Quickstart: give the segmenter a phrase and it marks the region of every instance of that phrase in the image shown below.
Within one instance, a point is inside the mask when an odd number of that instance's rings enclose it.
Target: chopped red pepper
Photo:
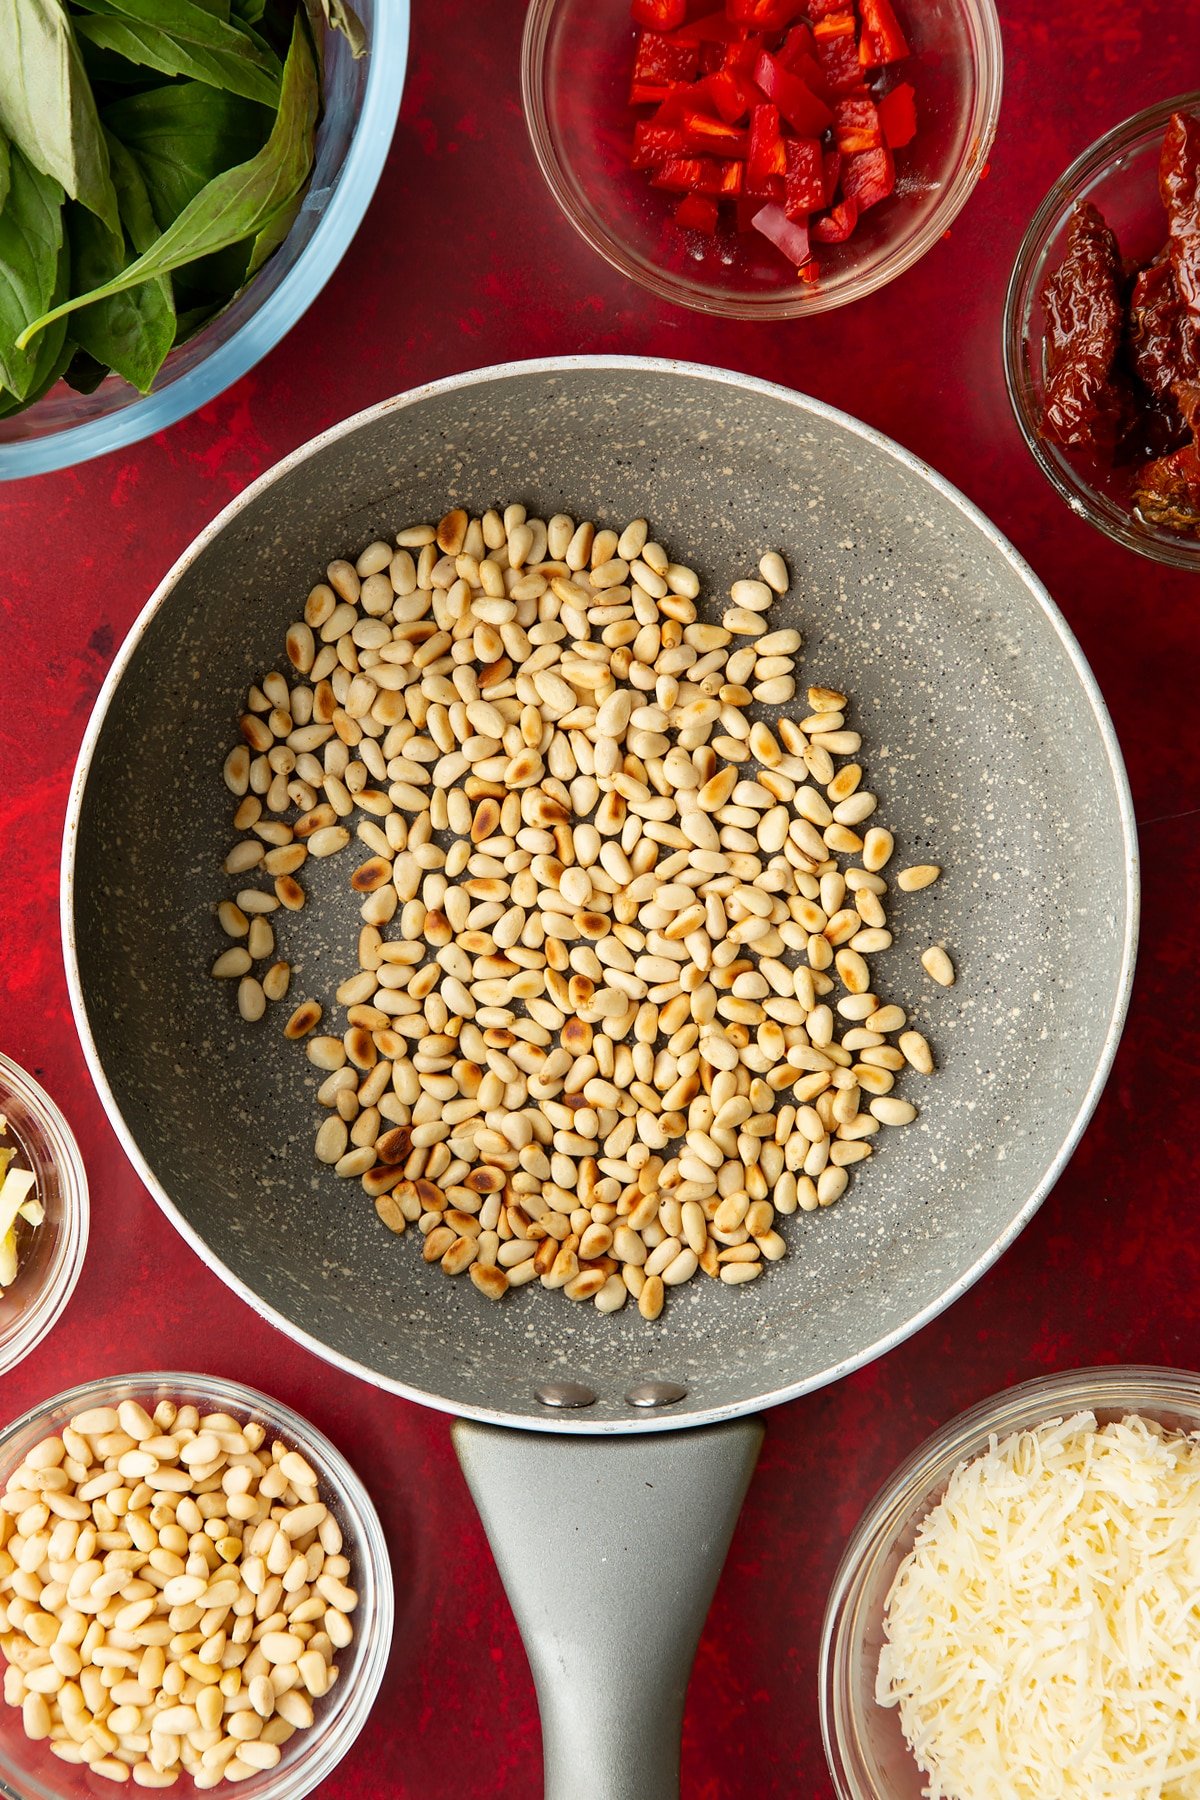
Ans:
[[[914,91],[910,83],[901,83],[882,98],[878,104],[879,116],[885,142],[892,151],[908,145],[916,136],[917,124]]]
[[[809,232],[802,223],[792,220],[777,204],[769,204],[754,214],[753,227],[769,240],[798,269],[810,260]]]
[[[909,47],[891,4],[891,0],[859,0],[862,25],[859,47],[860,64],[865,68],[875,68],[900,60],[909,54]]]
[[[726,12],[731,21],[764,33],[776,33],[782,31],[801,13],[806,10],[806,0],[726,0]]]
[[[863,212],[894,191],[894,151],[912,142],[917,126],[914,87],[872,73],[909,52],[891,0],[723,0],[631,0],[631,16],[638,27],[630,101],[654,110],[634,126],[632,166],[648,173],[652,184],[680,196],[673,215],[681,229],[712,235],[728,225],[774,244],[806,282],[818,278],[810,243],[833,245],[847,240]]]
[[[744,160],[748,153],[748,134],[698,111],[685,113],[680,126],[685,136],[684,148],[690,152]]]
[[[697,43],[704,41],[727,42],[734,36],[735,28],[723,10],[718,10],[700,16],[680,26],[675,33],[676,40]]]
[[[752,106],[761,100],[758,90],[748,77],[724,66],[720,71],[708,77],[708,92],[713,106],[720,118],[727,124],[737,124],[747,117]]]
[[[756,35],[726,45],[723,60],[723,67],[745,76],[751,75],[761,49],[761,41]]]
[[[755,66],[754,78],[757,85],[799,136],[806,137],[819,134],[833,122],[830,110],[799,78],[788,72],[769,52],[762,52]]]
[[[834,15],[814,27],[817,59],[830,92],[835,95],[847,94],[861,88],[862,76],[854,34],[854,19],[852,13]]]
[[[878,111],[874,103],[868,96],[840,98],[834,105],[834,133],[837,149],[845,155],[849,155],[878,148],[883,144],[883,134]]]
[[[691,192],[678,202],[674,215],[676,221],[682,228],[698,230],[710,235],[716,232],[719,214],[717,200]]]
[[[633,168],[638,169],[655,168],[668,158],[682,154],[687,148],[685,133],[681,127],[661,124],[654,121],[639,121],[635,126],[634,137]]]
[[[826,214],[810,222],[811,236],[815,241],[826,244],[838,244],[849,238],[856,226],[858,218],[858,209],[854,201],[848,198],[834,207]]]
[[[684,23],[687,10],[687,0],[632,0],[631,15],[634,23],[650,31],[661,33],[670,32]]]
[[[692,81],[697,69],[697,47],[693,44],[682,43],[654,31],[643,31],[639,36],[635,49],[632,79],[633,85],[646,84],[652,85]]]
[[[750,124],[747,175],[748,183],[755,186],[774,176],[785,176],[787,167],[785,146],[779,127],[779,110],[771,103],[752,107]]]
[[[890,151],[885,145],[865,152],[845,156],[842,169],[842,186],[844,197],[855,202],[859,214],[891,195],[895,185],[894,162]]]
[[[735,196],[741,191],[743,170],[739,162],[720,162],[710,158],[697,156],[690,158],[669,158],[662,163],[652,178],[652,185],[670,190],[722,196]]]
[[[806,56],[815,61],[815,41],[810,27],[804,23],[792,26],[779,50],[775,53],[779,62],[790,71],[795,72],[794,66],[797,61]]]
[[[784,209],[789,218],[795,220],[820,210],[825,205],[825,196],[821,146],[817,139],[787,139],[785,146],[787,164]]]
[[[652,122],[657,125],[679,125],[686,114],[695,107],[696,84],[675,83],[665,90],[665,96],[657,107]]]

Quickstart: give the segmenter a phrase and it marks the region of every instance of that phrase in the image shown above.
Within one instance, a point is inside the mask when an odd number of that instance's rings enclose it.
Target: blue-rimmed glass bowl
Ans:
[[[286,239],[248,288],[192,339],[172,351],[146,397],[112,374],[90,396],[77,393],[62,382],[29,410],[0,421],[0,480],[20,478],[70,466],[131,444],[191,414],[238,380],[284,337],[323,288],[354,236],[378,183],[391,142],[404,83],[409,39],[409,0],[355,0],[371,48],[356,62],[342,33],[326,32],[323,114],[317,133],[314,171],[304,206]]]

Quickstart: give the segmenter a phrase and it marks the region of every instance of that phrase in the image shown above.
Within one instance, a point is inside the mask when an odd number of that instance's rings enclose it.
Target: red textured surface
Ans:
[[[1129,763],[1145,861],[1143,953],[1125,1040],[1101,1107],[1067,1173],[1013,1250],[945,1316],[868,1371],[771,1415],[765,1450],[701,1646],[686,1719],[683,1791],[688,1800],[829,1796],[816,1718],[816,1646],[824,1596],[845,1536],[879,1481],[932,1427],[989,1392],[1035,1373],[1097,1359],[1200,1363],[1200,1244],[1193,1179],[1200,1014],[1196,996],[1200,712],[1193,699],[1196,584],[1110,545],[1062,508],[1021,446],[1003,394],[998,333],[1004,287],[1024,224],[1052,179],[1102,129],[1185,85],[1200,22],[1198,0],[1001,1],[1010,81],[991,171],[947,240],[894,286],[849,310],[776,327],[718,323],[654,304],[596,260],[553,209],[525,138],[517,75],[521,0],[417,0],[411,69],[393,154],[366,223],[331,283],[288,340],[235,389],[157,439],[75,471],[0,488],[0,1045],[42,1078],[74,1123],[91,1175],[95,1223],[84,1277],[54,1336],[0,1384],[4,1417],[86,1376],[170,1363],[251,1379],[306,1412],[348,1451],[371,1483],[396,1547],[399,1622],[385,1696],[353,1753],[321,1790],[325,1800],[528,1800],[541,1791],[536,1715],[527,1663],[439,1416],[382,1396],[301,1353],[243,1308],[179,1241],[130,1170],[91,1090],[69,1015],[56,926],[58,844],[69,777],[93,696],[129,623],[169,564],[219,507],[280,456],[349,412],[430,377],[511,357],[602,350],[685,356],[777,379],[855,412],[944,470],[1011,535],[1063,607],[1106,692]]]

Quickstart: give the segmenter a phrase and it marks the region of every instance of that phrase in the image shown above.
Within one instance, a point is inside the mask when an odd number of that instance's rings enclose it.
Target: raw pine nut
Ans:
[[[646,520],[611,527],[564,514],[531,519],[519,503],[473,515],[463,505],[331,562],[286,635],[284,660],[249,690],[223,776],[237,803],[226,872],[268,882],[219,902],[212,973],[237,981],[239,1009],[250,1020],[286,994],[303,949],[287,941],[307,898],[295,873],[354,845],[343,876],[361,916],[357,958],[328,1001],[303,1000],[283,1028],[319,1072],[315,1158],[342,1180],[359,1181],[382,1226],[399,1238],[414,1225],[423,1258],[495,1300],[529,1284],[616,1312],[633,1296],[644,1319],[659,1317],[668,1291],[700,1273],[738,1285],[786,1253],[785,1218],[833,1204],[881,1128],[910,1104],[891,1090],[908,1069],[932,1071],[932,1050],[876,979],[869,959],[892,944],[883,875],[895,847],[865,773],[849,695],[814,684],[795,708],[800,631],[770,628],[769,609],[791,581],[783,554],[764,551],[756,575],[736,575],[717,623],[697,572],[651,538]],[[249,1713],[200,1753],[213,1779],[250,1776],[257,1751]],[[289,1637],[281,1600],[306,1573],[288,1544],[261,1552],[280,1603],[257,1644]],[[195,1656],[184,1705],[215,1707],[214,1665]],[[333,1603],[324,1632],[335,1647],[344,1628]],[[328,1685],[319,1668],[298,1680],[312,1696]],[[321,1035],[322,1003],[343,1009]],[[919,886],[924,870],[904,870],[899,887]]]

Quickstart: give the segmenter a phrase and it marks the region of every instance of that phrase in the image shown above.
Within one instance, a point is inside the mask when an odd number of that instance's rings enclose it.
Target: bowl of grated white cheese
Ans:
[[[821,1646],[821,1725],[835,1789],[843,1800],[1191,1800],[1200,1793],[1200,1375],[1161,1367],[1084,1368],[1040,1378],[997,1395],[953,1420],[911,1455],[870,1505],[847,1546],[828,1603]]]

